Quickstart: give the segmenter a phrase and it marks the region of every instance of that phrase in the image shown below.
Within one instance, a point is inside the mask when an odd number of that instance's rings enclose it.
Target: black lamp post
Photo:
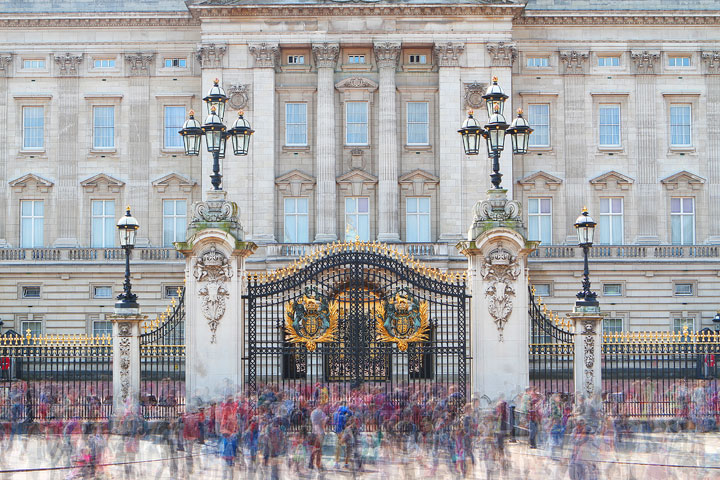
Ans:
[[[583,208],[582,214],[577,219],[574,225],[578,235],[579,246],[583,248],[584,258],[584,266],[582,287],[582,291],[578,292],[576,296],[577,297],[576,306],[581,307],[598,307],[599,304],[596,298],[596,294],[590,290],[589,270],[588,261],[589,250],[593,243],[594,231],[597,224],[589,215],[587,208]]]
[[[232,138],[233,150],[234,154],[240,156],[248,155],[250,137],[254,132],[247,121],[243,117],[242,110],[231,128],[227,130],[223,122],[226,103],[228,99],[223,89],[219,85],[219,80],[215,78],[214,83],[207,96],[203,98],[207,107],[208,115],[202,125],[194,118],[194,111],[190,111],[189,118],[179,132],[183,139],[186,155],[196,156],[200,154],[201,144],[201,137],[205,136],[206,144],[208,152],[213,154],[213,173],[211,177],[211,182],[215,190],[221,190],[222,175],[220,173],[220,159],[225,158],[225,149],[227,138]]]
[[[720,333],[720,311],[717,311],[715,315],[712,320],[714,324],[716,333]]]
[[[125,250],[125,257],[126,261],[125,268],[125,279],[123,287],[123,293],[117,296],[118,301],[115,305],[116,309],[138,309],[137,296],[131,292],[130,271],[130,254],[135,244],[136,233],[139,227],[137,220],[130,214],[130,207],[128,206],[125,215],[118,220],[117,227],[119,234],[121,247]]]
[[[511,134],[513,154],[524,154],[528,152],[529,135],[534,131],[522,116],[522,110],[518,109],[518,116],[509,126],[503,115],[505,102],[508,97],[497,83],[497,77],[493,77],[493,82],[482,97],[486,102],[489,121],[483,128],[473,116],[474,112],[470,111],[468,117],[458,131],[462,136],[465,155],[479,155],[480,137],[485,138],[489,157],[492,159],[492,168],[491,181],[495,189],[500,189],[502,174],[500,173],[499,160],[501,153],[504,149],[505,135]]]

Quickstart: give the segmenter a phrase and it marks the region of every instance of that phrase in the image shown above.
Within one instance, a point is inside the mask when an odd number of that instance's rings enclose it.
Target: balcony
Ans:
[[[599,260],[690,260],[709,259],[720,260],[720,245],[594,245],[590,250],[588,257]],[[582,251],[579,247],[571,245],[540,245],[530,256],[530,260],[558,260],[567,259],[582,260]]]
[[[86,262],[121,263],[125,261],[125,254],[123,248],[9,248],[0,250],[0,261],[23,263],[49,263],[53,262],[66,263]],[[133,251],[132,262],[149,262],[184,261],[184,256],[173,248],[136,247]]]

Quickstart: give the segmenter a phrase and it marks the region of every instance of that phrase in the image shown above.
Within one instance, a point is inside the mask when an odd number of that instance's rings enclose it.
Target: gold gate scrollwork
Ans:
[[[329,301],[314,288],[308,288],[303,296],[294,302],[290,301],[285,306],[285,325],[284,329],[287,335],[286,340],[291,343],[303,343],[309,352],[315,351],[318,343],[334,342],[338,324],[338,317],[339,307],[337,301]]]
[[[418,302],[408,289],[400,288],[391,300],[378,305],[376,313],[376,333],[378,341],[389,343],[396,343],[399,350],[403,352],[407,351],[409,344],[416,342],[425,342],[429,340],[428,301]]]

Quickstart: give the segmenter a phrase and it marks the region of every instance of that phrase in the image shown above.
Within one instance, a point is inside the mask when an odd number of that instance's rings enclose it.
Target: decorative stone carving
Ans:
[[[150,67],[155,57],[155,53],[137,53],[135,54],[125,54],[125,60],[130,66],[130,74],[135,76],[142,75],[150,75]]]
[[[491,221],[521,220],[521,206],[519,202],[515,200],[508,200],[501,202],[493,198],[489,198],[478,202],[473,206],[474,222]]]
[[[476,82],[471,83],[466,83],[465,86],[464,98],[465,106],[475,109],[483,108],[485,102],[482,98],[488,85]]]
[[[512,67],[513,64],[517,57],[517,48],[514,44],[502,42],[500,42],[493,44],[488,44],[486,47],[491,59],[491,66],[508,67]]]
[[[583,323],[584,347],[584,351],[583,355],[584,363],[584,386],[585,392],[588,396],[592,396],[594,393],[594,379],[595,351],[595,321],[586,321]]]
[[[211,343],[216,343],[216,329],[226,310],[227,297],[229,297],[229,292],[224,283],[229,281],[233,274],[230,262],[224,254],[211,245],[210,250],[200,256],[194,267],[193,275],[201,285],[198,290],[198,295],[202,298],[201,309],[203,314],[207,320],[212,334]]]
[[[222,222],[224,221],[237,222],[238,209],[235,203],[222,200],[209,200],[205,202],[196,202],[193,206],[193,217],[191,222]]]
[[[464,43],[459,43],[447,42],[449,43],[435,44],[433,51],[436,57],[437,63],[440,67],[455,67],[459,66],[459,58],[464,50]]]
[[[231,84],[226,90],[228,97],[228,106],[236,110],[240,110],[246,108],[249,102],[249,84]]]
[[[274,68],[279,62],[280,51],[277,44],[271,44],[263,42],[264,43],[250,45],[249,48],[250,53],[255,57],[255,67],[265,67]]]
[[[12,59],[13,55],[12,53],[6,53],[8,54],[2,53],[4,54],[0,54],[0,76],[8,76],[10,71],[10,67],[12,63]]]
[[[378,88],[378,84],[371,80],[366,78],[360,77],[350,77],[339,82],[334,86],[341,92],[347,89],[366,89],[370,91],[374,91]]]
[[[655,63],[659,60],[660,56],[659,52],[639,51],[631,51],[631,58],[635,69],[635,73],[642,74],[653,74],[655,73],[654,69]]]
[[[488,312],[494,320],[499,334],[499,341],[504,342],[503,333],[504,327],[513,308],[513,300],[516,294],[514,283],[522,272],[522,268],[517,261],[517,257],[514,256],[500,244],[483,259],[480,274],[488,284],[485,291],[488,302]]]
[[[59,72],[58,72],[60,76],[77,76],[79,72],[78,71],[79,64],[82,62],[83,58],[82,54],[78,55],[72,55],[69,53],[67,53],[63,56],[55,56],[54,59],[59,68]]]
[[[579,52],[574,50],[572,51],[564,51],[560,52],[560,59],[564,66],[564,73],[569,74],[582,74],[585,70],[586,61],[589,57],[589,53],[585,52]]]
[[[217,68],[222,66],[222,59],[227,50],[227,47],[222,45],[217,45],[213,43],[211,44],[203,44],[198,46],[196,52],[196,56],[201,65],[202,68]]]
[[[312,52],[315,59],[315,64],[317,68],[332,68],[334,69],[338,59],[340,49],[338,43],[324,43],[320,44],[312,44]]]
[[[46,193],[54,186],[54,182],[32,173],[28,173],[8,182],[9,185],[15,193],[22,193],[26,188],[35,190],[40,193]]]
[[[127,336],[119,338],[119,350],[120,380],[121,401],[124,405],[128,400],[130,396],[131,372],[130,373],[131,363],[130,355],[131,351],[131,339]]]
[[[397,68],[397,66],[401,51],[401,44],[392,42],[383,42],[374,44],[374,51],[377,63],[379,68]]]
[[[132,332],[132,326],[130,323],[126,322],[122,322],[118,324],[118,335],[122,337],[123,336],[131,336]]]
[[[714,74],[720,74],[720,51],[713,51],[709,52],[702,52],[701,57],[707,68],[707,73]]]
[[[361,170],[365,168],[365,164],[363,156],[364,156],[364,150],[361,148],[354,148],[350,151],[351,159],[350,164],[353,169],[361,169]]]

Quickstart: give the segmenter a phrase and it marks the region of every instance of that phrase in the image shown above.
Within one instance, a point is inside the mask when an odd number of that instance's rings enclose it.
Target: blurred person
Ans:
[[[339,468],[339,462],[341,451],[344,446],[343,436],[341,435],[345,429],[348,420],[352,413],[346,405],[346,402],[343,400],[333,416],[334,433],[336,434],[335,459],[335,468]]]
[[[311,413],[310,417],[312,428],[312,436],[311,441],[312,449],[310,457],[309,467],[310,469],[317,468],[318,470],[322,470],[322,448],[325,437],[325,425],[327,420],[327,416],[319,403]]]

